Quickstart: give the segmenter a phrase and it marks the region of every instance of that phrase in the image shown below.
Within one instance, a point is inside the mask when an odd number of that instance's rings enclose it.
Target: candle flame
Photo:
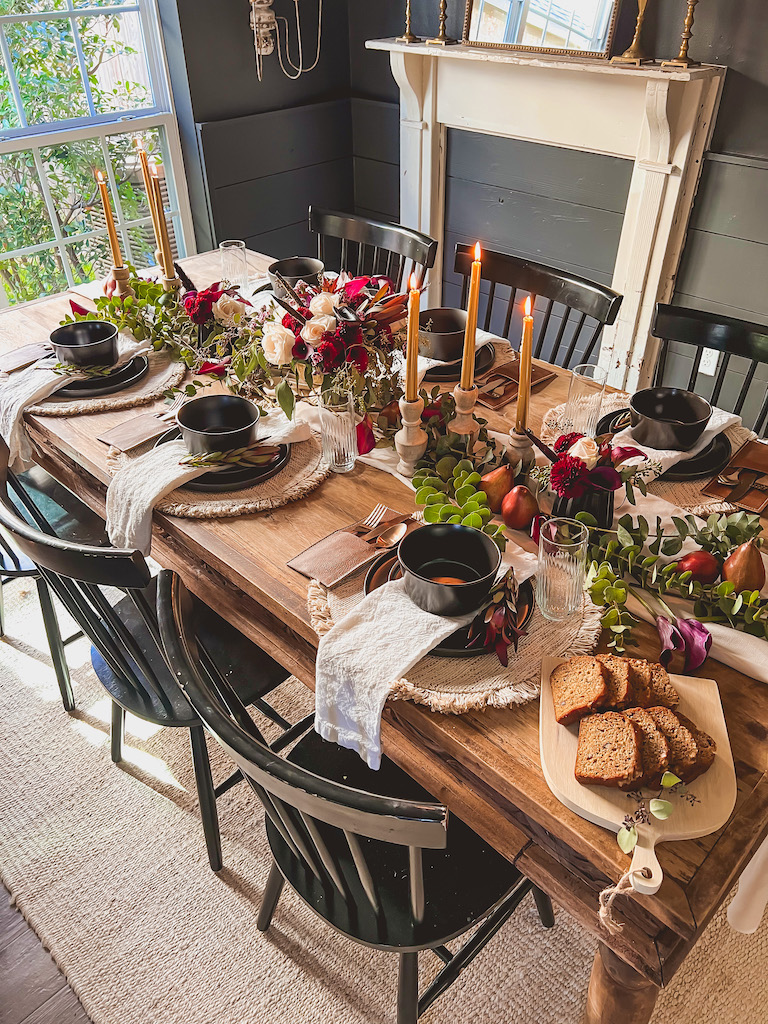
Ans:
[[[532,301],[530,296],[528,296],[525,302],[525,316],[531,316],[532,306]]]
[[[409,282],[409,287],[411,291],[419,290],[418,278],[415,272],[410,275]]]
[[[104,182],[104,178],[103,174],[99,169],[96,173],[97,180],[100,184]]]
[[[481,261],[482,251],[480,242],[478,241],[475,246],[474,254],[475,256],[475,261]]]

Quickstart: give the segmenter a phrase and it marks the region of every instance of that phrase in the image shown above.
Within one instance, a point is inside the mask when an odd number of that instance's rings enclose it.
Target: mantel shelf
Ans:
[[[464,60],[532,67],[544,69],[649,79],[684,82],[723,75],[725,68],[715,65],[701,65],[687,69],[663,70],[658,63],[634,68],[611,64],[608,60],[561,57],[539,54],[534,54],[458,44],[449,46],[428,45],[424,43],[405,44],[392,38],[366,41],[366,47],[370,49],[451,60]]]

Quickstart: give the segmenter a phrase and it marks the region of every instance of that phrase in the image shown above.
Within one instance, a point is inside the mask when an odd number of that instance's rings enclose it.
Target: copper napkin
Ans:
[[[517,397],[519,384],[519,359],[514,359],[492,369],[487,375],[484,381],[479,384],[478,403],[492,410],[498,409],[508,404]],[[556,377],[555,373],[550,370],[538,366],[534,363],[532,369],[531,390],[543,385]],[[508,382],[503,391],[495,397],[487,394],[501,388],[503,382],[501,378],[506,378]]]
[[[756,470],[768,476],[768,443],[752,439],[746,443],[732,458],[723,472],[727,472],[742,468]],[[752,487],[741,500],[733,503],[737,507],[752,513],[762,514],[768,507],[768,492],[760,488]],[[703,495],[726,501],[731,501],[729,496],[733,488],[719,483],[716,474],[701,491]]]
[[[154,413],[144,413],[109,429],[97,436],[99,440],[123,452],[127,452],[161,436],[174,426],[176,422],[164,420]]]

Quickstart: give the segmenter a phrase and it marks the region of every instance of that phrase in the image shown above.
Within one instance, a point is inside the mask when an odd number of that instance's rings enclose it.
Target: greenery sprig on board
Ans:
[[[670,771],[665,771],[661,779],[659,790],[656,797],[650,799],[647,804],[641,792],[632,792],[627,795],[637,803],[636,810],[631,814],[626,815],[617,835],[617,842],[623,853],[630,854],[638,842],[637,825],[650,824],[652,816],[662,821],[668,818],[674,813],[674,804],[665,797],[673,795],[691,804],[700,802],[698,797],[688,791],[686,786],[679,777]]]
[[[738,593],[732,581],[705,584],[693,579],[691,572],[678,572],[676,560],[664,561],[662,557],[678,555],[689,536],[704,549],[722,557],[747,541],[758,538],[761,531],[760,517],[741,512],[728,515],[713,514],[703,523],[691,515],[684,518],[673,517],[674,533],[667,532],[658,517],[653,533],[645,517],[625,515],[619,520],[616,530],[601,530],[591,514],[583,512],[575,516],[590,529],[588,590],[594,604],[606,606],[601,623],[611,634],[610,646],[621,654],[628,646],[638,646],[630,634],[639,621],[625,607],[633,583],[649,594],[663,598],[668,595],[693,602],[692,614],[701,622],[719,622],[752,635],[768,639],[768,600],[762,599],[758,590]]]

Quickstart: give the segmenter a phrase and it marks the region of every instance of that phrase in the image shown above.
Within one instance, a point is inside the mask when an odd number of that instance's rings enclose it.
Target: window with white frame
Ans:
[[[62,291],[105,275],[111,265],[106,228],[95,175],[100,169],[106,176],[123,253],[137,268],[154,264],[155,241],[135,143],[139,139],[159,169],[174,253],[183,256],[193,244],[176,120],[173,116],[155,0],[0,0],[0,307]]]

